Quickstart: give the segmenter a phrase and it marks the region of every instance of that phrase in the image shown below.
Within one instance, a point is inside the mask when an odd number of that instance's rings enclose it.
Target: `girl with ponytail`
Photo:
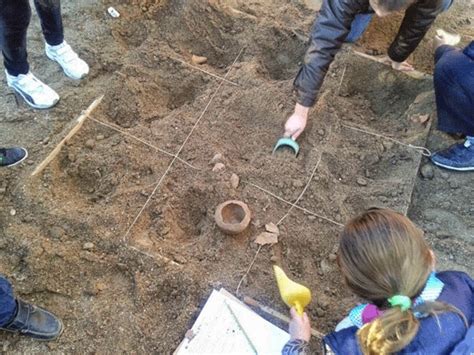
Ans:
[[[450,354],[462,343],[464,347],[470,340],[465,338],[469,328],[473,326],[474,302],[473,296],[474,282],[466,273],[451,271],[435,273],[435,257],[423,237],[423,232],[414,225],[407,217],[388,209],[371,209],[347,223],[342,233],[338,253],[338,264],[349,288],[366,303],[355,307],[344,320],[337,325],[336,331],[326,336],[323,341],[326,354],[430,354]],[[287,349],[295,348],[290,345],[300,343],[299,349],[307,349],[303,344],[310,339],[298,339],[298,334],[309,334],[301,328],[309,327],[309,321],[303,322],[296,313],[292,313],[292,322],[290,326],[292,338]]]

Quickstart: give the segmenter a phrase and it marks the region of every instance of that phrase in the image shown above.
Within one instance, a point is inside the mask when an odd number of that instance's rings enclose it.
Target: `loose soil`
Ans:
[[[420,152],[406,145],[441,147],[450,143],[434,131],[436,117],[431,79],[413,79],[374,61],[353,55],[351,47],[344,47],[329,71],[319,102],[311,112],[310,125],[300,140],[303,149],[296,159],[290,152],[270,153],[293,106],[291,83],[305,52],[305,39],[315,14],[303,1],[263,0],[256,3],[238,0],[144,1],[63,1],[67,39],[92,67],[90,77],[78,83],[65,78],[56,65],[44,58],[38,21],[34,17],[29,38],[29,52],[33,72],[59,92],[62,98],[58,106],[50,111],[32,111],[6,89],[1,94],[0,140],[3,145],[21,144],[29,148],[30,158],[20,167],[1,171],[0,272],[10,277],[20,297],[51,309],[64,320],[65,332],[57,342],[41,343],[9,334],[0,334],[3,352],[42,353],[49,351],[69,353],[172,353],[194,321],[213,288],[223,287],[240,296],[246,295],[282,312],[287,312],[279,297],[270,265],[277,259],[293,277],[310,286],[315,297],[308,309],[315,329],[328,333],[357,300],[345,289],[334,259],[342,223],[370,206],[384,206],[409,214],[426,232],[442,267],[472,271],[472,177],[468,174],[452,174],[435,168],[431,181],[419,178],[419,166],[426,163]],[[253,212],[252,224],[245,233],[232,237],[222,234],[213,221],[216,206],[230,198],[245,201]],[[74,118],[102,93],[106,98],[78,133],[39,177],[29,177],[33,169],[73,127]],[[280,243],[260,250],[250,273],[245,274],[259,247],[253,241],[269,222],[280,223]],[[452,24],[452,29],[473,32],[457,15],[462,7],[460,0],[440,23]],[[425,40],[415,56],[417,67],[429,70],[432,54]],[[192,54],[208,57],[208,62],[200,67],[214,77],[190,66]],[[375,30],[380,25],[376,22],[360,43],[365,51]],[[122,15],[112,20],[104,10],[112,4]],[[229,180],[233,172],[240,177],[240,186],[234,189]],[[430,114],[428,123],[417,123],[411,118]],[[295,208],[286,214],[308,184],[298,203],[306,212]],[[223,170],[213,171],[216,161],[225,165]],[[223,157],[210,163],[217,153]],[[277,195],[279,200],[258,187]],[[215,77],[226,77],[227,83]]]

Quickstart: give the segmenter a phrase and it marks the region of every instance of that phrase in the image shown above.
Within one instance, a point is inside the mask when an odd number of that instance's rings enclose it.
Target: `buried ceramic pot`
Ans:
[[[215,220],[219,228],[225,233],[231,235],[235,235],[240,233],[244,231],[248,226],[250,222],[251,218],[251,214],[250,210],[247,205],[243,202],[236,200],[229,200],[219,205],[216,209],[215,216]]]

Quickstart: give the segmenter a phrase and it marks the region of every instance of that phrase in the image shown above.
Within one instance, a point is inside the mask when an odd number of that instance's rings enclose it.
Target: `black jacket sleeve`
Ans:
[[[318,17],[315,23],[311,34],[310,45],[306,53],[303,64],[294,82],[294,87],[297,94],[297,102],[306,107],[311,107],[315,103],[317,95],[330,65],[345,39],[350,30],[351,24],[356,14],[368,11],[368,1],[360,0],[324,0],[323,4]]]
[[[404,62],[409,56],[417,47],[436,18],[443,10],[443,0],[419,0],[407,9],[399,31],[388,51],[388,56],[393,60],[397,62]]]

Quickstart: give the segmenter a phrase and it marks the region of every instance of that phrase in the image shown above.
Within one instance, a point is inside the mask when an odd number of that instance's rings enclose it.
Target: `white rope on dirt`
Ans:
[[[313,216],[329,222],[338,226],[343,227],[344,225],[340,223],[329,218],[319,214],[300,206],[295,203],[290,202],[279,196],[275,194],[270,191],[263,188],[251,182],[247,181],[243,181],[243,183],[251,186],[256,188],[269,195],[289,205],[293,206],[293,207],[306,213]]]
[[[341,127],[342,126],[346,128],[364,133],[371,135],[388,140],[389,140],[400,145],[408,147],[408,148],[416,150],[424,156],[429,157],[433,154],[432,153],[428,148],[422,146],[418,146],[410,144],[405,143],[393,138],[369,131],[365,129],[363,129],[349,125],[341,123]]]
[[[182,63],[182,64],[194,69],[202,72],[208,75],[218,79],[235,86],[240,86],[240,85],[232,81],[228,80],[224,77],[219,76],[196,66],[192,65],[186,61],[170,56],[167,58],[169,58],[178,62]]]
[[[213,94],[197,120],[176,154],[173,159],[168,166],[166,170],[157,183],[155,187],[143,206],[127,230],[125,234],[122,239],[126,244],[128,241],[127,239],[130,232],[140,217],[143,212],[146,208],[165,178],[178,158],[181,152],[196,128],[207,111],[214,99],[217,95],[225,82],[221,81],[219,85]],[[229,75],[238,60],[243,52],[245,48],[242,48],[240,51],[224,77],[225,79]]]
[[[296,206],[306,191],[310,184],[322,159],[322,153],[321,153],[317,162],[305,186],[295,202],[291,206],[287,213],[281,218],[277,224],[277,226],[281,225],[291,212],[294,207],[298,207]],[[253,259],[245,273],[240,280],[237,286],[236,290],[236,294],[239,295],[239,291],[242,284],[245,279],[250,272],[261,250],[263,245],[259,245],[259,246]]]
[[[158,151],[171,157],[176,157],[176,155],[162,149],[152,144],[121,129],[109,123],[104,122],[96,119],[90,116],[89,115],[89,119],[99,124],[109,128],[118,132],[122,134],[138,141]],[[178,157],[177,156],[177,160],[178,160],[191,168],[196,170],[200,170],[199,168],[195,167],[191,164],[184,160]]]

